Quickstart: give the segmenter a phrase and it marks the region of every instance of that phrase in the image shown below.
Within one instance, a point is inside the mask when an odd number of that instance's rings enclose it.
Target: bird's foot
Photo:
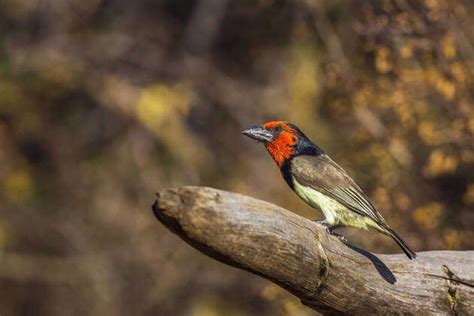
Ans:
[[[328,227],[331,225],[324,219],[325,220],[312,220],[312,222]]]
[[[316,223],[325,226],[326,233],[333,236],[337,237],[340,240],[345,243],[347,243],[347,238],[344,236],[333,231],[338,228],[343,227],[343,225],[337,224],[332,225],[330,224],[325,220],[314,220],[312,221]]]
[[[330,231],[329,234],[338,238],[341,242],[346,243],[348,242],[346,237],[344,235],[340,234]]]

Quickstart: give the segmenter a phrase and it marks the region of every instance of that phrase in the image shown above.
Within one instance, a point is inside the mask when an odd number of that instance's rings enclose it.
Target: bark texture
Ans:
[[[326,233],[324,227],[275,205],[243,195],[204,187],[183,187],[175,189],[161,190],[152,209],[159,221],[193,247],[216,260],[259,275],[281,286],[300,298],[303,304],[325,314],[395,314],[474,315],[474,251],[437,251],[419,252],[416,260],[408,260],[404,254],[390,255],[374,254],[342,242],[337,238]]]

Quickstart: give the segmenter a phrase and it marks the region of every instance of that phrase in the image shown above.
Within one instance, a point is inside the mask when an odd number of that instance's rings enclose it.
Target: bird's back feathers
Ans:
[[[393,238],[409,258],[414,260],[416,253],[410,249],[404,240],[390,227],[382,216],[376,209],[362,190],[352,178],[335,162],[327,155],[323,154],[321,155],[302,155],[294,157],[290,161],[286,171],[282,170],[282,172],[291,172],[293,181],[297,181],[299,185],[303,185],[319,192],[331,198],[344,206],[350,211],[352,211],[363,217],[370,218],[373,222],[373,227],[379,231]]]
[[[368,217],[377,223],[385,223],[384,218],[375,208],[368,198],[357,184],[345,171],[342,167],[341,167],[328,156],[324,154],[316,156],[306,156],[306,155],[294,157],[291,162],[291,173],[300,184],[307,186],[332,198],[346,207],[362,216]]]

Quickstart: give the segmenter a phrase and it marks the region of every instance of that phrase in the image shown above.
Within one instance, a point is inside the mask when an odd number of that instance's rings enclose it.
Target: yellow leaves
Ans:
[[[389,49],[385,47],[381,47],[376,51],[375,66],[378,71],[383,74],[388,72],[392,70],[393,66],[390,60],[390,51]]]
[[[197,296],[191,310],[190,315],[195,316],[217,316],[225,314],[231,316],[241,316],[245,314],[236,306],[231,304],[229,305],[227,301],[219,299],[217,296],[202,294]]]
[[[455,84],[452,82],[443,78],[440,78],[436,83],[435,87],[438,92],[447,100],[449,101],[453,100],[456,91]]]
[[[402,45],[399,51],[400,55],[403,59],[407,59],[412,57],[413,55],[413,46],[408,44]]]
[[[396,21],[397,26],[401,32],[407,33],[411,33],[414,32],[414,28],[416,27],[415,23],[413,19],[409,14],[405,12],[397,13],[394,17],[394,21]]]
[[[467,205],[474,205],[474,183],[470,183],[467,187],[466,191],[463,197],[463,202]]]
[[[154,130],[160,126],[165,121],[169,119],[173,116],[186,114],[190,107],[190,103],[192,99],[192,91],[184,84],[178,84],[174,86],[169,86],[162,84],[156,84],[143,90],[140,98],[138,102],[136,111],[138,119],[151,129]]]
[[[268,284],[268,285],[264,287],[261,294],[265,299],[269,300],[273,300],[277,299],[283,295],[284,295],[284,290],[281,288],[273,284]]]
[[[423,228],[427,230],[432,230],[438,227],[440,219],[443,214],[443,208],[441,204],[436,202],[432,202],[424,205],[425,206],[418,207],[415,211],[413,215],[415,222]]]
[[[159,140],[165,145],[167,149],[173,156],[184,164],[194,165],[198,169],[200,164],[207,160],[212,159],[210,153],[188,129],[186,125],[186,118],[195,96],[191,86],[185,83],[180,83],[173,85],[168,85],[160,83],[142,89],[135,111],[137,119],[153,133],[158,136]]]
[[[398,73],[400,77],[401,83],[413,85],[411,84],[417,84],[424,83],[425,77],[426,75],[423,69],[419,68],[401,68],[396,72]]]
[[[435,129],[433,122],[429,121],[423,121],[419,124],[418,129],[418,134],[423,143],[427,145],[436,145],[440,143],[441,139],[440,135]]]
[[[442,38],[441,43],[441,48],[444,56],[448,59],[452,59],[456,56],[456,52],[453,34],[449,33]]]
[[[412,161],[412,155],[408,148],[406,141],[404,139],[397,137],[393,137],[390,141],[389,148],[390,152],[395,159],[401,164],[406,167],[409,167]]]
[[[369,100],[372,95],[372,91],[370,91],[368,87],[366,87],[356,90],[352,96],[352,102],[355,108],[356,107],[363,106],[367,106],[370,100]]]
[[[407,195],[403,192],[399,192],[395,194],[394,198],[395,204],[397,208],[403,210],[407,210],[410,208],[411,204],[411,200],[408,195]]]
[[[402,91],[396,90],[389,96],[389,100],[395,105],[407,104],[406,103],[406,96]]]
[[[425,0],[425,2],[426,6],[430,9],[435,9],[439,7],[439,3],[438,0]]]
[[[426,78],[430,85],[434,87],[436,91],[448,101],[452,101],[454,98],[456,92],[456,88],[455,83],[450,80],[446,79],[440,72],[437,68],[431,67],[426,71]]]
[[[283,307],[286,315],[295,315],[302,314],[302,310],[304,309],[298,301],[292,300],[285,300]]]
[[[436,127],[434,122],[428,121],[422,121],[418,126],[418,134],[421,140],[425,145],[434,146],[442,144],[455,143],[461,142],[465,135],[465,129],[466,125],[463,119],[454,119],[448,126],[445,122],[440,122],[437,124],[443,124],[443,127]]]
[[[465,84],[468,82],[468,76],[466,73],[466,66],[463,64],[459,62],[456,62],[450,65],[450,71],[454,78],[455,78],[456,82],[464,85]]]
[[[467,239],[460,231],[453,229],[446,229],[443,233],[442,239],[443,243],[447,249],[456,250],[454,249],[459,249],[463,240]]]
[[[32,195],[33,187],[33,181],[31,176],[28,170],[22,169],[15,169],[8,172],[5,178],[4,185],[4,193],[6,198],[10,201],[14,203],[22,202]]]
[[[320,86],[318,82],[319,66],[314,55],[316,54],[312,45],[301,43],[295,46],[292,53],[292,60],[289,66],[289,71],[287,80],[289,89],[289,97],[290,95],[289,105],[292,110],[290,114],[296,117],[290,117],[291,120],[300,120],[302,115],[306,116],[312,114],[314,107],[314,102],[320,90]]]
[[[427,177],[433,178],[440,175],[445,174],[453,173],[456,169],[459,163],[458,159],[454,155],[450,155],[443,152],[437,149],[432,152],[428,160],[428,164],[423,168],[423,174]]]
[[[407,103],[402,103],[397,106],[393,107],[398,116],[401,123],[406,126],[407,124],[414,123],[413,118],[413,106]]]
[[[134,106],[141,94],[141,92],[138,87],[133,86],[129,81],[114,75],[104,75],[100,83],[91,88],[95,89],[94,93],[102,104],[115,110],[118,110],[128,115],[134,115]]]

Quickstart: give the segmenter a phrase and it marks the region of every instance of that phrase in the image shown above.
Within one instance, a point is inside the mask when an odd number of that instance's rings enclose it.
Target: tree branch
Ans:
[[[323,227],[291,212],[266,202],[238,194],[202,187],[184,187],[160,191],[153,207],[156,217],[167,227],[190,245],[207,255],[226,264],[255,273],[283,287],[301,299],[302,303],[320,312],[331,314],[347,313],[354,314],[445,314],[474,315],[474,251],[441,251],[419,252],[416,260],[408,260],[405,255],[376,255],[341,242],[338,238],[328,235]]]

